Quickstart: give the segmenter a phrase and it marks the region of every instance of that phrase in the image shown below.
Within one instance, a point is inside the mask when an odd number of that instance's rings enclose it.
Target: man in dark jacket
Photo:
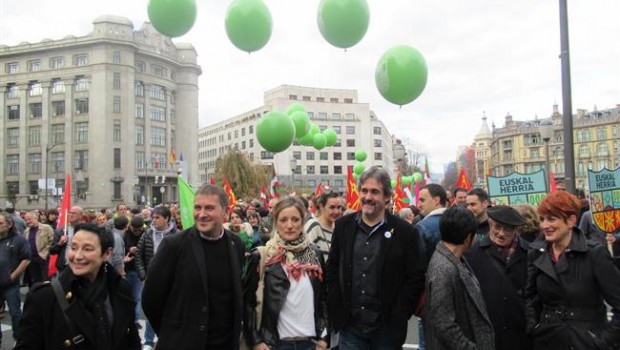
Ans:
[[[214,185],[208,185],[201,188],[195,193],[194,214],[195,225],[179,234],[170,235],[164,238],[147,271],[142,298],[143,309],[159,338],[157,345],[157,350],[171,350],[238,349],[241,329],[242,297],[241,275],[245,251],[243,242],[238,236],[222,228],[228,205],[228,196],[222,188]]]
[[[73,235],[73,227],[82,222],[82,215],[84,212],[82,208],[78,206],[74,206],[69,210],[67,218],[68,223],[67,227],[58,227],[54,234],[54,239],[49,251],[51,255],[58,254],[56,265],[59,273],[68,265],[67,255],[67,250],[66,248],[70,246]]]
[[[332,244],[326,267],[326,279],[328,286],[328,300],[329,318],[332,325],[340,334],[340,349],[401,349],[406,337],[408,320],[413,313],[416,301],[421,294],[424,286],[425,262],[422,256],[418,234],[412,225],[385,210],[392,197],[391,181],[387,172],[377,167],[372,167],[360,176],[358,189],[362,206],[359,212],[342,217],[336,221]]]
[[[531,348],[531,342],[526,333],[525,308],[525,289],[527,282],[527,254],[529,246],[529,242],[517,236],[517,227],[525,224],[525,220],[513,207],[502,205],[487,209],[490,228],[489,234],[474,246],[465,256],[479,282],[488,313],[495,332],[495,349],[500,350],[526,350]]]

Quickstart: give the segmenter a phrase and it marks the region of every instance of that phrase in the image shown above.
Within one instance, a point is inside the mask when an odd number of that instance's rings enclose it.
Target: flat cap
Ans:
[[[514,227],[524,225],[526,222],[524,218],[518,213],[518,211],[511,207],[506,205],[498,205],[487,209],[487,213],[489,217],[496,222],[500,224]]]

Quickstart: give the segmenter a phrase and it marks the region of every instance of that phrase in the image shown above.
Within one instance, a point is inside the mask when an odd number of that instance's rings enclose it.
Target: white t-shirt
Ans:
[[[316,333],[314,315],[314,292],[309,277],[304,273],[297,282],[293,277],[289,276],[290,287],[285,301],[279,315],[278,326],[278,332],[281,339],[301,337],[315,337]]]

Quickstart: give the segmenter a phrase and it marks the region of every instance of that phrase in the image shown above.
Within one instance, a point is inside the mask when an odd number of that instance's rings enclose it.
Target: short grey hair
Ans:
[[[405,219],[408,217],[413,216],[413,212],[410,208],[406,207],[407,208],[402,208],[399,212],[399,216],[401,219]]]
[[[393,192],[392,190],[391,181],[390,175],[382,168],[377,166],[373,166],[368,169],[359,177],[357,189],[361,189],[363,183],[368,179],[372,178],[378,181],[383,187],[384,195],[391,197]]]

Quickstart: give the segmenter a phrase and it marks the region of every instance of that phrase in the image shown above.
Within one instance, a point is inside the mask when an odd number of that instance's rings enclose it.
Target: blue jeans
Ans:
[[[425,346],[424,333],[422,319],[420,318],[418,318],[418,349],[421,350],[425,350]]]
[[[143,282],[139,279],[139,275],[137,271],[127,271],[126,276],[127,281],[131,284],[133,298],[136,303],[135,314],[135,322],[139,322],[138,321],[141,315],[141,297],[143,285]]]
[[[22,315],[20,293],[19,288],[19,284],[20,283],[16,282],[12,284],[4,287],[0,287],[0,292],[4,297],[8,305],[9,313],[11,317],[12,325],[13,339],[15,340],[19,339],[19,323],[21,319]],[[0,342],[2,338],[2,333],[0,330]]]
[[[389,330],[385,326],[378,330],[370,333],[365,333],[351,326],[347,326],[340,331],[339,350],[401,350],[402,348],[400,344],[394,344],[394,340],[389,336]]]
[[[145,345],[149,345],[154,346],[154,343],[155,333],[148,319],[146,319],[145,336],[144,346]]]
[[[292,341],[280,340],[278,344],[274,349],[277,350],[313,350],[315,349],[315,345],[312,341],[308,340],[302,340]]]

